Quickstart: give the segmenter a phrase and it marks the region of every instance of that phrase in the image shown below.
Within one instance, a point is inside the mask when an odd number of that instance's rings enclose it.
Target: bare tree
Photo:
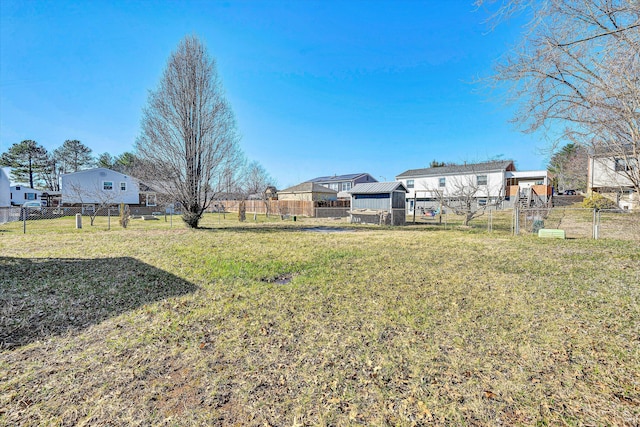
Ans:
[[[83,214],[90,216],[90,225],[93,226],[96,217],[110,207],[119,203],[119,197],[118,193],[104,189],[99,182],[90,186],[85,183],[83,184],[73,182],[67,184],[65,189],[66,197],[68,198],[67,203],[81,203],[83,210]]]
[[[265,206],[266,217],[269,217],[270,211],[270,205],[266,189],[273,186],[274,181],[273,179],[262,165],[256,161],[250,163],[245,167],[242,179],[243,183],[243,194],[245,194],[247,198],[260,198]]]
[[[45,188],[50,191],[60,191],[60,178],[62,173],[62,169],[59,165],[53,153],[47,154],[47,160],[40,173],[41,178],[45,184]]]
[[[446,188],[430,188],[426,191],[437,199],[441,206],[445,207],[453,211],[456,215],[463,216],[463,225],[467,227],[472,220],[481,216],[490,208],[499,206],[504,200],[504,183],[498,187],[494,186],[490,186],[488,182],[480,181],[478,176],[474,174],[467,175],[455,176],[447,177],[447,181]],[[486,179],[487,175],[483,175]]]
[[[140,168],[140,178],[152,180],[165,192],[181,203],[183,210],[183,220],[191,227],[197,227],[203,214],[221,190],[225,170],[233,170],[238,159],[238,138],[234,117],[230,106],[225,98],[223,89],[214,61],[209,55],[205,47],[196,36],[187,36],[179,44],[176,50],[170,56],[157,90],[150,92],[147,106],[143,111],[141,134],[136,142],[136,153],[145,167]]]
[[[630,164],[637,164],[640,153],[640,2],[636,0],[506,0],[502,1],[478,0],[475,4],[495,6],[494,25],[520,11],[529,11],[531,18],[521,43],[513,49],[497,64],[492,81],[499,85],[506,83],[510,90],[511,100],[521,105],[514,120],[528,131],[541,130],[590,149],[594,152],[605,152]],[[636,192],[640,192],[640,174],[635,168],[625,172]]]

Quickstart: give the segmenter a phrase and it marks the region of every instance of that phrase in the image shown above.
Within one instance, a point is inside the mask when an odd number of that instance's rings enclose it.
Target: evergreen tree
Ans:
[[[77,140],[66,140],[60,148],[56,150],[62,158],[66,159],[67,163],[65,172],[74,172],[94,166],[94,160],[92,156],[92,150],[79,141]]]
[[[0,165],[11,167],[11,176],[14,181],[23,182],[28,181],[31,188],[35,188],[34,185],[38,184],[38,174],[43,171],[47,163],[47,150],[35,141],[31,140],[25,140],[21,142],[13,144],[0,158]]]

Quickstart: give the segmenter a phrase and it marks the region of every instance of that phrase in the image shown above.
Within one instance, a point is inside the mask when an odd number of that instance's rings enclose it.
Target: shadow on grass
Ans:
[[[54,335],[59,335],[71,330],[79,330],[152,302],[193,292],[197,289],[195,285],[162,270],[129,257],[90,259],[20,258],[0,257],[0,334],[0,349],[12,349]]]
[[[311,224],[299,223],[298,225],[290,224],[270,224],[266,223],[265,225],[226,226],[217,227],[208,225],[197,228],[200,230],[211,231],[224,231],[241,232],[264,233],[295,232],[321,230],[319,229],[327,229],[343,231],[349,231],[366,230],[366,228],[356,225],[344,224],[333,226],[309,225]]]

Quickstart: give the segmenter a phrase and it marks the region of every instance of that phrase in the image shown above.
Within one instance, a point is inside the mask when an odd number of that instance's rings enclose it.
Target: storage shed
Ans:
[[[352,188],[349,192],[351,196],[351,210],[350,215],[352,223],[364,223],[386,225],[404,225],[406,217],[405,202],[407,190],[403,183],[399,182],[379,182],[377,183],[368,183],[358,184]]]

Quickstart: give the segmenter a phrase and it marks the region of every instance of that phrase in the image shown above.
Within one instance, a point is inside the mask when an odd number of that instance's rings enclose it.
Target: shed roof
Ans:
[[[353,180],[361,176],[368,175],[375,181],[378,181],[369,174],[367,173],[357,173],[353,174],[349,174],[329,176],[317,177],[306,182],[327,182],[344,181],[348,181]]]
[[[358,184],[353,187],[348,193],[353,194],[369,194],[390,193],[394,191],[401,191],[408,192],[404,185],[400,182],[395,181],[393,182],[386,182],[364,183]]]
[[[309,182],[305,182],[283,190],[278,191],[278,193],[309,193],[311,192],[316,193],[320,193],[337,194],[337,191],[328,188],[316,183]]]
[[[493,161],[480,163],[459,165],[454,165],[439,167],[416,169],[407,170],[396,177],[398,178],[414,177],[437,176],[464,173],[473,173],[511,170],[515,170],[512,160],[503,160],[501,161]]]

